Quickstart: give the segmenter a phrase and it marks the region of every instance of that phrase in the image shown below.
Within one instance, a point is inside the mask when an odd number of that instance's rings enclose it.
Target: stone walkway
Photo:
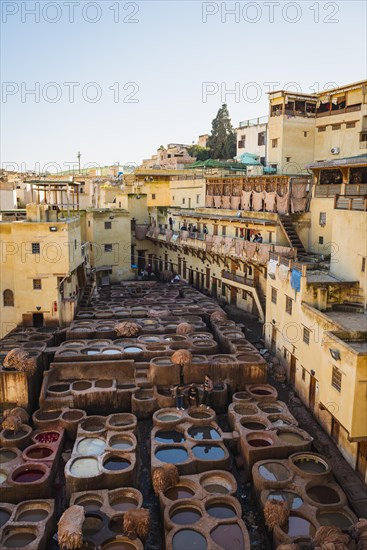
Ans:
[[[347,495],[349,501],[357,516],[367,518],[367,487],[363,482],[359,476],[345,460],[335,443],[322,428],[317,421],[296,395],[291,385],[287,384],[282,384],[274,380],[269,373],[268,378],[269,383],[277,389],[280,400],[284,401],[287,405],[290,411],[299,423],[300,427],[309,433],[313,438],[313,447],[315,451],[326,456],[332,465],[333,473],[338,482]],[[233,306],[224,306],[229,318],[245,326],[245,332],[247,339],[253,343],[258,342],[262,337],[262,325],[255,316],[247,313]]]

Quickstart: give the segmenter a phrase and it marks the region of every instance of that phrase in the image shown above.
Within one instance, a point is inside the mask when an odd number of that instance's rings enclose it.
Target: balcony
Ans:
[[[349,195],[347,196],[338,194],[335,198],[334,208],[340,210],[367,211],[367,195],[363,196],[353,196]]]
[[[341,188],[342,184],[334,184],[326,185],[328,184],[324,184],[322,185],[316,185],[315,188],[315,197],[318,198],[323,198],[334,197],[341,192]]]
[[[243,285],[248,286],[254,287],[254,281],[253,279],[247,278],[244,276],[237,275],[228,271],[222,271],[222,279],[229,280]]]

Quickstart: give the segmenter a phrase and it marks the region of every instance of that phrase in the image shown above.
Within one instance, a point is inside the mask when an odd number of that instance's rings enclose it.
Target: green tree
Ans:
[[[211,153],[211,158],[218,159],[232,159],[236,154],[236,137],[231,121],[228,110],[227,105],[223,104],[221,108],[219,109],[215,118],[212,122],[212,130],[207,142],[207,145]]]
[[[209,159],[210,157],[211,152],[209,148],[200,146],[196,144],[189,146],[187,150],[190,156],[194,157],[199,161],[204,161]]]

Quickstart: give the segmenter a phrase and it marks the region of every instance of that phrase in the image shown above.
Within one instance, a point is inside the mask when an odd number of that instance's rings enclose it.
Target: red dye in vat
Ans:
[[[46,473],[41,470],[33,469],[25,469],[20,472],[14,475],[13,478],[14,481],[20,483],[31,483],[40,480],[45,474]]]
[[[248,444],[253,447],[264,447],[271,446],[271,442],[267,440],[263,439],[252,439],[248,441]]]
[[[34,438],[40,443],[52,443],[57,442],[60,436],[61,435],[57,432],[43,432],[39,434]]]

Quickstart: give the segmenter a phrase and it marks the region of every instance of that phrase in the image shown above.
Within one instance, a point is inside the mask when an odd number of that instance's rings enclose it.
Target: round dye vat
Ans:
[[[117,539],[113,539],[102,546],[102,550],[136,550],[136,546],[126,541],[122,541]]]
[[[11,431],[6,429],[5,431],[4,429],[3,435],[6,439],[11,440],[21,439],[22,438],[27,435],[27,431],[23,430],[20,430],[16,432]]]
[[[13,460],[17,457],[17,454],[14,452],[10,450],[5,449],[1,449],[0,452],[0,464],[4,464]]]
[[[109,525],[109,529],[113,532],[117,534],[123,534],[123,516],[121,515],[117,515],[119,516],[115,516],[110,520]]]
[[[88,418],[90,419],[87,419],[81,423],[81,427],[84,431],[93,432],[101,431],[105,429],[105,423],[98,419],[94,419]]]
[[[164,443],[181,443],[184,441],[184,437],[182,433],[177,431],[171,430],[167,431],[160,431],[156,432],[155,437],[156,441]]]
[[[305,536],[310,537],[314,535],[315,531],[315,527],[306,519],[298,516],[290,515],[288,519],[288,525],[283,529],[287,532],[290,537],[298,537]]]
[[[315,502],[322,504],[335,504],[339,502],[340,498],[337,492],[333,489],[327,486],[323,486],[315,486],[311,487],[306,490],[308,496]]]
[[[303,505],[303,499],[297,494],[290,491],[274,491],[268,494],[267,500],[274,500],[283,502],[287,503],[291,510],[295,510]]]
[[[0,472],[0,485],[4,483],[7,478],[7,474],[4,472]]]
[[[99,468],[98,461],[94,458],[78,458],[71,464],[70,472],[73,476],[78,477],[92,477],[100,473]]]
[[[102,529],[103,525],[103,521],[97,516],[91,515],[87,515],[85,518],[82,528],[83,538],[92,538]]]
[[[170,488],[165,492],[165,496],[169,499],[172,500],[187,499],[192,498],[193,494],[194,496],[194,491],[190,488],[186,486],[182,485],[177,485],[175,486]]]
[[[211,533],[211,537],[215,543],[225,550],[242,550],[244,547],[244,543],[242,531],[238,524],[232,523],[234,524],[226,524],[217,526]]]
[[[219,502],[215,502],[217,503],[209,504],[206,508],[206,509],[209,515],[216,518],[223,519],[234,517],[236,516],[236,512],[233,507],[227,504]]]
[[[234,410],[237,414],[246,416],[249,415],[253,415],[257,413],[257,409],[254,407],[252,407],[249,405],[238,404],[234,406]]]
[[[179,530],[173,537],[172,542],[172,550],[187,550],[191,549],[200,550],[207,550],[207,542],[204,536],[198,532],[190,529]]]
[[[215,495],[219,495],[228,494],[229,492],[229,488],[224,485],[212,483],[210,483],[206,485],[205,484],[204,489],[209,493]]]
[[[281,464],[274,462],[268,462],[259,466],[259,474],[265,479],[269,481],[285,481],[290,477],[290,473],[286,467]]]
[[[109,442],[109,446],[114,449],[123,450],[131,449],[133,446],[133,444],[131,440],[117,437],[115,437]]]
[[[127,460],[116,456],[110,456],[103,464],[103,466],[106,470],[111,471],[119,471],[124,470],[130,467],[131,463]]]
[[[293,462],[296,467],[304,472],[314,474],[320,474],[325,473],[328,469],[327,463],[320,459],[311,455],[302,455],[293,459]]]
[[[241,424],[245,429],[252,430],[262,430],[266,428],[266,425],[260,422],[252,421],[245,421],[241,422]]]
[[[181,417],[178,415],[171,413],[170,414],[166,413],[164,414],[158,415],[157,418],[159,421],[166,422],[173,422],[180,419]]]
[[[77,381],[79,382],[74,382],[73,385],[72,389],[76,391],[84,391],[89,389],[93,386],[92,385],[90,382],[86,381]]]
[[[221,447],[212,445],[197,445],[192,448],[192,451],[195,457],[201,460],[222,460],[225,456],[225,451]]]
[[[53,453],[53,450],[47,447],[39,446],[40,447],[34,446],[36,447],[31,448],[28,450],[26,450],[26,456],[31,459],[40,460],[50,457]]]
[[[4,526],[8,521],[10,519],[11,513],[4,509],[0,509],[0,528]]]
[[[303,437],[301,435],[294,432],[288,431],[282,431],[277,433],[277,436],[283,441],[287,443],[296,444],[297,444],[301,443],[305,441]]]
[[[83,416],[83,412],[81,411],[68,411],[64,413],[63,412],[62,418],[66,421],[76,421],[80,420]]]
[[[35,437],[35,438],[38,443],[52,443],[57,442],[60,436],[61,435],[57,432],[43,432],[39,434]]]
[[[36,414],[36,418],[41,421],[44,420],[55,420],[60,417],[61,411],[46,411],[38,410]]]
[[[77,452],[81,454],[88,455],[93,455],[98,456],[102,455],[106,447],[106,443],[104,440],[97,438],[85,438],[80,441],[77,446]]]
[[[188,453],[184,447],[180,447],[178,448],[162,448],[156,451],[155,455],[157,459],[165,463],[178,464],[186,461],[188,457]]]
[[[39,508],[40,509],[34,508],[36,509],[31,509],[25,510],[18,515],[16,519],[16,521],[23,522],[36,522],[43,521],[49,514],[47,510]]]
[[[124,511],[137,508],[138,504],[138,502],[133,498],[126,496],[121,496],[114,499],[111,503],[111,507],[115,510],[120,511]]]
[[[78,499],[75,503],[76,504],[83,507],[85,510],[85,512],[92,511],[97,511],[101,509],[102,503],[98,500],[91,499],[87,499],[83,500],[83,497],[82,499]]]
[[[281,418],[270,418],[270,415],[268,418],[271,422],[273,427],[279,427],[288,426],[292,423],[289,421],[285,420]]]
[[[280,407],[275,404],[270,403],[268,404],[259,405],[259,407],[264,413],[269,414],[273,414],[282,412],[282,408]]]
[[[38,481],[43,477],[45,476],[45,472],[41,470],[39,470],[35,468],[26,468],[19,471],[15,471],[12,477],[13,481],[17,482],[18,483],[30,483]]]
[[[106,354],[111,355],[121,354],[121,350],[110,348],[112,349],[104,349],[102,350],[102,354]]]
[[[189,412],[189,416],[190,416],[195,419],[207,419],[211,417],[211,414],[207,412],[203,411],[191,411],[193,412]]]
[[[187,506],[183,506],[175,509],[171,516],[171,519],[174,523],[184,525],[189,525],[195,523],[200,520],[202,516],[200,511],[195,508]]]
[[[267,447],[273,445],[273,443],[270,439],[266,439],[266,438],[259,435],[254,435],[249,438],[248,436],[247,440],[248,444],[252,447],[258,448],[263,447]]]
[[[11,535],[4,541],[4,548],[22,548],[28,545],[36,539],[36,535],[31,532],[18,532]]]
[[[271,395],[272,392],[270,390],[263,388],[253,388],[252,390],[251,388],[251,393],[257,395]]]
[[[142,348],[137,347],[133,346],[128,346],[123,349],[124,352],[129,353],[139,353],[143,351]]]
[[[347,531],[353,523],[351,519],[346,515],[340,512],[320,512],[317,516],[318,523],[323,526],[333,526],[338,527],[344,531]]]
[[[217,440],[221,439],[221,435],[219,434],[217,430],[210,426],[194,426],[188,430],[189,435],[195,439],[198,440]]]
[[[48,391],[56,393],[61,393],[65,392],[69,390],[70,386],[69,384],[55,384],[50,386],[49,385]]]
[[[127,414],[115,414],[117,415],[112,415],[109,420],[109,424],[113,426],[133,426],[134,423],[134,419],[133,415]]]

